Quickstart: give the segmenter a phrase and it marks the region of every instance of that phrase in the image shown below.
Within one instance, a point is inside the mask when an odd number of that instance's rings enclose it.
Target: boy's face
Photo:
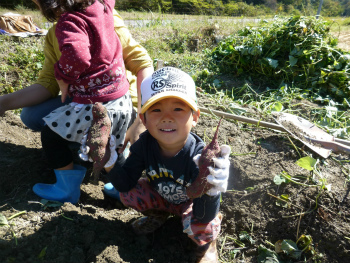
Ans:
[[[143,123],[150,133],[158,142],[161,148],[163,154],[171,156],[173,154],[175,155],[178,151],[182,149],[186,142],[189,133],[192,127],[194,127],[198,121],[199,116],[199,112],[192,112],[191,108],[184,102],[176,98],[167,98],[157,102],[148,109],[144,115],[140,113],[140,117]]]

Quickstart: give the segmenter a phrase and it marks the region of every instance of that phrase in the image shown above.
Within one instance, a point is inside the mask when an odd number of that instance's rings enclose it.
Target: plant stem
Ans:
[[[64,214],[62,212],[61,216],[66,219],[72,221],[74,221],[74,219],[64,216]]]
[[[279,200],[280,201],[286,202],[287,203],[298,208],[302,209],[302,207],[300,207],[297,205],[292,204],[291,202],[278,197],[269,193],[266,194],[271,195],[269,196],[273,197]]]
[[[250,152],[249,153],[245,153],[237,154],[239,153],[235,154],[237,153],[232,153],[229,155],[234,156],[240,156],[251,155],[249,154],[254,155],[257,153],[255,152]]]
[[[284,173],[281,173],[280,175],[285,178],[291,182],[295,183],[295,184],[307,187],[317,187],[320,185],[309,185],[302,183],[300,183],[296,181],[291,178],[287,177],[289,176],[284,175]]]
[[[282,216],[282,218],[289,218],[297,216],[302,216],[312,212],[317,209],[318,205],[318,199],[322,192],[321,190],[316,197],[316,199],[315,203],[316,203],[315,207],[311,210],[305,212],[292,215],[288,216]]]
[[[9,217],[8,220],[10,220],[20,215],[27,213],[27,211],[23,211],[19,212]]]
[[[301,156],[297,148],[290,138],[291,137],[287,136],[288,139],[294,148],[297,152],[299,156],[300,159],[301,157]]]
[[[11,232],[15,240],[16,247],[18,245],[18,241],[15,233],[12,228],[11,231]]]

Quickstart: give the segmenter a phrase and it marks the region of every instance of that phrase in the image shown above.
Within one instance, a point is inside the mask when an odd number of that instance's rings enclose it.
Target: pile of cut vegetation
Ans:
[[[271,21],[263,20],[257,28],[246,27],[222,41],[217,47],[210,52],[214,68],[222,72],[244,77],[248,76],[263,81],[272,88],[277,88],[288,84],[298,88],[307,89],[314,94],[316,93],[323,97],[328,96],[349,106],[347,99],[350,95],[350,54],[336,47],[338,40],[330,34],[330,22],[312,17],[295,16],[286,18],[276,17]]]

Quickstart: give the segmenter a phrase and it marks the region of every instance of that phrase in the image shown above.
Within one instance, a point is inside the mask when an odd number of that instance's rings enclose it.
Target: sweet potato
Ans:
[[[92,110],[92,115],[93,117],[90,129],[89,130],[86,144],[90,147],[89,155],[93,162],[93,183],[97,185],[99,175],[104,166],[108,161],[110,157],[110,148],[108,148],[111,129],[111,122],[108,116],[106,108],[99,101],[93,105]]]
[[[198,176],[194,182],[188,187],[186,191],[188,196],[193,199],[199,197],[208,191],[212,186],[212,185],[207,182],[207,176],[209,175],[209,171],[208,166],[215,166],[212,159],[216,157],[220,157],[220,151],[221,153],[220,147],[218,141],[218,132],[219,128],[222,118],[221,118],[218,124],[216,131],[212,140],[208,145],[206,145],[202,152],[198,162],[199,172]]]

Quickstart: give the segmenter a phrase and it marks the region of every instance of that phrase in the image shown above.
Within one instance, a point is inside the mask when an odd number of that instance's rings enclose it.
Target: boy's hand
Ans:
[[[220,145],[221,151],[221,157],[217,158],[213,158],[214,166],[215,167],[208,167],[210,173],[207,178],[208,183],[209,183],[214,186],[206,193],[210,196],[214,196],[217,195],[221,192],[226,192],[228,181],[230,164],[229,157],[231,150],[230,146],[226,145],[222,145],[221,147]]]
[[[106,163],[104,167],[107,172],[109,172],[114,166],[114,165],[118,158],[118,154],[116,150],[116,139],[115,135],[111,135],[109,141],[110,154],[110,158],[107,163]]]

